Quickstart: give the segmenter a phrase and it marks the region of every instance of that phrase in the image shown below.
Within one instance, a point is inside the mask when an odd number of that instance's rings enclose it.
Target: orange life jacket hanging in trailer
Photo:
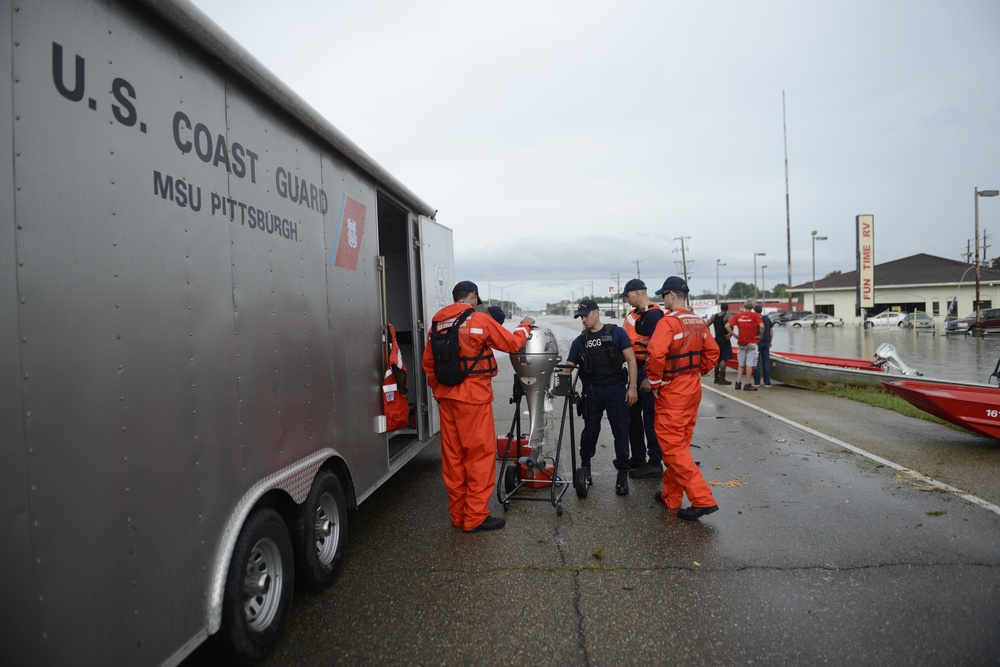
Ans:
[[[384,412],[388,431],[393,431],[410,425],[409,414],[409,405],[405,394],[406,390],[407,372],[399,354],[395,330],[393,324],[387,324],[388,344],[383,385],[383,398]]]

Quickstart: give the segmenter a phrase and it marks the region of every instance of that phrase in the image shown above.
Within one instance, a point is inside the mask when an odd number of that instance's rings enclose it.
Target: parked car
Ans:
[[[906,313],[895,311],[885,311],[877,315],[867,318],[865,322],[865,326],[881,327],[900,326],[902,322],[906,317]]]
[[[907,315],[899,325],[905,328],[932,329],[935,327],[935,321],[931,316],[923,312],[914,312]]]
[[[772,313],[769,316],[773,325],[783,325],[793,320],[808,316],[812,314],[811,311],[784,311],[782,312]]]
[[[980,310],[980,322],[979,327],[984,334],[991,334],[1000,333],[1000,309],[989,308]],[[949,321],[946,326],[945,334],[964,334],[969,333],[976,329],[976,315],[974,313],[964,318]]]
[[[814,314],[792,320],[786,326],[797,327],[811,327],[815,321],[816,326],[829,327],[841,327],[845,325],[842,319],[834,316],[822,313]]]

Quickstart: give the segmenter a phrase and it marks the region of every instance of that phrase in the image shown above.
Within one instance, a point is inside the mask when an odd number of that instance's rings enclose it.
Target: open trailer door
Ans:
[[[456,281],[455,277],[452,230],[425,216],[418,216],[418,231],[421,278],[422,302],[421,316],[424,327],[422,334],[420,350],[422,351],[433,316],[437,311],[453,302],[451,291]],[[430,393],[429,388],[425,388],[426,392],[430,430],[431,434],[438,433],[440,429],[437,405]]]

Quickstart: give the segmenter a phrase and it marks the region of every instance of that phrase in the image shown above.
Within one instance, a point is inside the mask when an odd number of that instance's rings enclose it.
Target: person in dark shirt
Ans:
[[[720,349],[720,355],[715,367],[714,384],[730,385],[732,383],[726,379],[727,363],[732,357],[731,336],[725,325],[729,321],[728,304],[722,303],[720,307],[720,312],[713,314],[706,323],[712,330],[714,337]]]
[[[758,343],[758,362],[754,369],[754,384],[758,386],[770,387],[770,350],[772,339],[772,330],[773,326],[769,317],[762,315],[762,321],[764,328],[760,339]],[[761,315],[762,312],[762,306],[758,304],[754,306],[754,311]],[[763,374],[763,385],[761,385],[761,377]]]
[[[581,381],[584,424],[580,440],[581,467],[587,469],[589,482],[590,460],[595,453],[603,415],[606,410],[614,438],[615,459],[614,466],[617,471],[615,490],[618,495],[627,495],[629,491],[628,475],[629,469],[628,408],[637,401],[637,367],[631,342],[623,329],[612,324],[602,325],[598,304],[592,299],[585,299],[580,302],[574,317],[582,319],[583,331],[572,343],[566,362],[570,366],[578,366]]]

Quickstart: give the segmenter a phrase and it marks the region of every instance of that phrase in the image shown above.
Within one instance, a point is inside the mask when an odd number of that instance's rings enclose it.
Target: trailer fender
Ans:
[[[282,490],[298,505],[304,502],[312,486],[313,479],[326,462],[332,459],[343,460],[335,449],[325,448],[260,480],[250,488],[237,504],[228,520],[220,542],[220,548],[214,564],[209,596],[208,617],[208,634],[216,634],[221,627],[225,585],[232,555],[241,530],[250,513],[264,495],[273,490]]]

